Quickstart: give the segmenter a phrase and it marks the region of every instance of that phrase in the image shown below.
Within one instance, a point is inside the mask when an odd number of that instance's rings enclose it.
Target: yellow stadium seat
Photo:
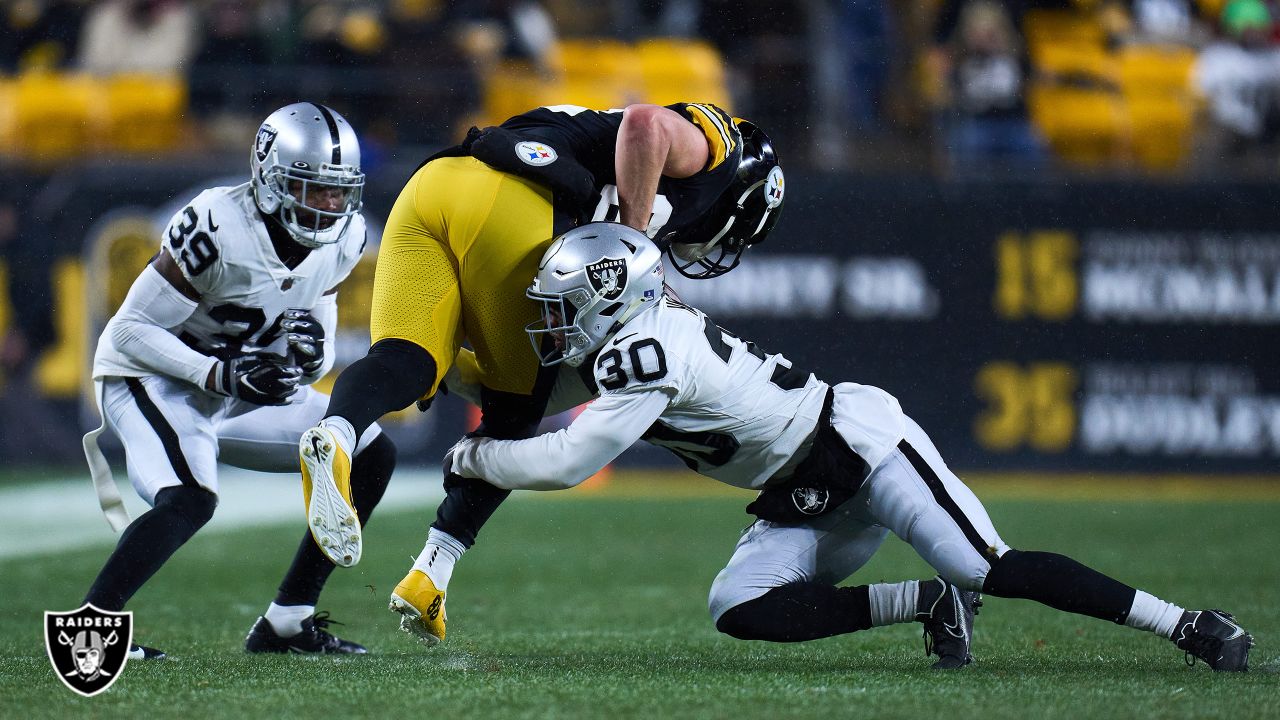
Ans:
[[[1107,165],[1123,161],[1128,155],[1130,131],[1124,106],[1118,94],[1105,90],[1043,84],[1032,87],[1028,95],[1028,103],[1032,118],[1057,155],[1069,163],[1091,166]]]
[[[557,76],[548,76],[524,63],[504,62],[485,81],[483,100],[483,125],[497,125],[508,118],[542,105],[566,103],[563,80]]]
[[[1131,145],[1134,158],[1141,167],[1155,171],[1166,172],[1178,169],[1191,152],[1194,124],[1194,105],[1190,97],[1180,97],[1169,95],[1134,95],[1126,98],[1126,108],[1132,133]]]
[[[1044,9],[1034,9],[1026,12],[1023,18],[1023,32],[1033,52],[1037,46],[1044,43],[1089,45],[1100,46],[1104,43],[1104,30],[1095,17],[1090,13],[1072,10]]]
[[[14,145],[23,156],[38,162],[54,162],[71,158],[90,151],[94,146],[101,119],[102,87],[88,75],[33,72],[20,75],[14,84]]]
[[[1125,48],[1118,56],[1118,74],[1121,87],[1126,94],[1150,94],[1185,95],[1190,93],[1190,78],[1196,58],[1194,51],[1186,48],[1152,45],[1138,45]]]
[[[1033,64],[1042,72],[1058,76],[1087,77],[1110,83],[1116,81],[1117,67],[1114,58],[1100,45],[1090,45],[1067,42],[1047,42],[1036,46],[1030,53]]]
[[[643,93],[645,101],[660,104],[668,104],[681,101],[711,102],[727,109],[730,103],[723,60],[715,49],[707,42],[661,38],[637,42],[636,50],[643,79]]]
[[[187,96],[186,84],[181,77],[143,74],[122,74],[106,79],[106,99],[105,138],[109,147],[126,152],[149,152],[170,150],[176,147],[181,139]]]
[[[12,155],[14,151],[17,115],[16,110],[16,82],[10,78],[0,76],[0,156]]]

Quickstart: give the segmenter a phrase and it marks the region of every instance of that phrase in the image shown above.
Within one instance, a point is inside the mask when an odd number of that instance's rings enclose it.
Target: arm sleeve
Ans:
[[[190,348],[167,330],[181,324],[193,314],[199,303],[186,297],[169,283],[153,266],[148,265],[134,282],[121,307],[108,323],[106,331],[117,351],[144,367],[164,375],[181,379],[203,388],[209,372],[217,361]]]
[[[465,477],[480,478],[497,487],[506,489],[555,490],[576,486],[597,472],[637,441],[670,404],[672,397],[661,389],[635,393],[608,394],[595,401],[566,429],[525,440],[512,441],[477,438],[465,440],[455,448],[453,471]]]
[[[304,375],[303,380],[304,384],[312,384],[325,376],[333,367],[335,363],[337,324],[337,292],[322,296],[310,311],[323,328],[324,336],[324,350],[321,367],[312,375]]]

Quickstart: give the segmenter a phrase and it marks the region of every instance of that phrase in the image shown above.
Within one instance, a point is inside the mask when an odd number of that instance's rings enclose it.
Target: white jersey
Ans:
[[[671,450],[695,471],[736,487],[759,489],[775,478],[785,477],[800,461],[820,417],[830,386],[809,373],[799,371],[782,355],[769,354],[715,325],[700,311],[666,297],[634,318],[601,348],[591,369],[601,394],[567,429],[528,440],[506,441],[483,439],[462,441],[455,450],[454,470],[466,477],[478,477],[502,488],[549,489],[572,486],[599,469],[640,438]],[[901,439],[902,414],[894,397],[875,387],[844,383],[838,395],[843,417],[855,418],[850,428],[840,428],[851,447],[874,468]]]
[[[168,330],[200,353],[224,359],[255,352],[285,353],[286,343],[280,325],[284,311],[291,308],[312,309],[323,294],[343,281],[359,261],[365,242],[365,221],[360,214],[354,216],[341,242],[316,248],[294,269],[289,269],[277,256],[253,198],[249,182],[238,186],[212,188],[201,193],[171,219],[161,244],[172,255],[184,276],[201,296],[197,309],[185,322]],[[109,332],[102,333],[92,366],[95,379],[110,376],[137,377],[155,374],[116,348]]]

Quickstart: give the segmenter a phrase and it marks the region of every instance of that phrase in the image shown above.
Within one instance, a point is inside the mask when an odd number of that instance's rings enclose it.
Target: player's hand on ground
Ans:
[[[325,334],[323,326],[308,310],[292,308],[285,311],[281,327],[287,334],[286,338],[289,349],[305,375],[311,377],[320,372],[324,362],[324,348]]]
[[[289,398],[297,392],[302,374],[301,368],[288,362],[281,356],[268,354],[242,356],[228,361],[220,361],[211,374],[212,385],[207,388],[218,394],[236,398],[258,405],[284,405],[289,402]]]

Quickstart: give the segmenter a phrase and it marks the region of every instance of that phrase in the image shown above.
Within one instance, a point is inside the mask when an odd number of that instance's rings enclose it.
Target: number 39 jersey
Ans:
[[[224,359],[254,352],[284,353],[286,344],[280,326],[286,308],[313,308],[324,293],[341,283],[358,262],[365,243],[365,220],[356,214],[341,242],[316,248],[294,269],[289,269],[276,255],[262,217],[255,206],[249,182],[238,186],[212,188],[201,193],[171,219],[162,239],[162,247],[170,253],[186,278],[201,296],[197,309],[183,324],[167,329],[202,354]],[[94,361],[93,376],[140,376],[154,374],[116,349],[109,334],[102,335]]]

